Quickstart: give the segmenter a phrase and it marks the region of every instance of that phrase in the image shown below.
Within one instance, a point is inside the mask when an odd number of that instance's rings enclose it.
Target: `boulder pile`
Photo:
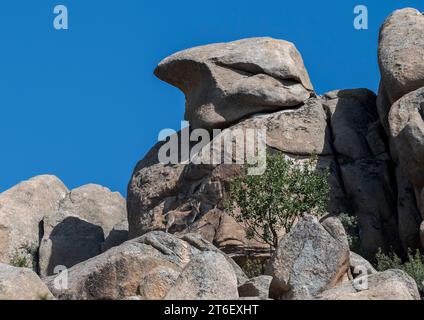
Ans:
[[[168,139],[176,141],[200,128],[209,140],[201,146],[190,144],[185,152],[178,153],[178,163],[163,163],[160,158],[161,149],[167,142],[158,142],[136,166],[128,185],[127,199],[99,185],[88,185],[70,190],[55,176],[37,176],[0,194],[0,299],[41,299],[210,300],[267,299],[370,300],[421,299],[417,284],[407,273],[396,269],[379,272],[372,265],[378,251],[392,251],[404,258],[409,250],[424,249],[424,37],[424,15],[413,8],[394,11],[381,28],[378,52],[381,80],[378,95],[367,89],[339,89],[320,95],[315,92],[301,55],[293,43],[269,38],[254,38],[197,47],[173,54],[159,63],[154,73],[160,79],[180,89],[186,96],[185,118],[191,125]],[[266,152],[281,154],[296,161],[310,161],[318,170],[329,169],[328,181],[331,189],[327,216],[319,219],[305,212],[289,232],[283,232],[277,248],[271,253],[268,245],[246,236],[246,226],[227,212],[225,202],[231,183],[244,173],[244,163],[205,163],[205,155],[217,148],[216,141],[227,140],[234,146],[250,128],[264,130],[266,137]],[[358,220],[360,255],[351,251],[345,229],[337,217],[347,212]],[[261,275],[248,275],[240,266],[249,257],[265,264]]]

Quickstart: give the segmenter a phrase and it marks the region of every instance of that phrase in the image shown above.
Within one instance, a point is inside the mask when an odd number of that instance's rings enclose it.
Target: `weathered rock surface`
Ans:
[[[238,298],[237,279],[235,272],[231,265],[222,254],[216,252],[209,251],[196,254],[181,273],[175,284],[166,295],[165,300],[234,300]]]
[[[222,252],[210,242],[204,239],[201,235],[194,233],[190,233],[182,236],[181,239],[185,241],[192,246],[197,249],[201,251],[210,251],[223,254]],[[238,285],[241,285],[245,283],[249,280],[244,272],[236,262],[228,256],[224,255],[228,263],[230,263],[236,275],[237,279]]]
[[[349,247],[349,243],[348,241],[347,234],[340,220],[335,216],[327,216],[323,218],[322,218],[320,222],[321,224],[324,228],[333,238],[337,240],[344,245],[344,246]]]
[[[328,211],[335,214],[345,212],[351,208],[358,217],[363,236],[362,243],[368,258],[372,258],[379,248],[400,248],[396,209],[396,200],[393,184],[394,178],[390,168],[390,156],[384,142],[384,130],[379,123],[375,101],[376,95],[365,89],[332,91],[321,98],[312,98],[299,107],[272,113],[252,116],[225,130],[212,141],[201,148],[196,159],[197,163],[167,165],[159,163],[158,154],[162,143],[156,145],[136,167],[128,187],[128,209],[130,237],[135,237],[154,230],[165,230],[165,213],[177,209],[182,211],[191,209],[189,203],[193,200],[201,203],[201,211],[189,229],[171,229],[171,232],[199,232],[205,239],[216,244],[218,248],[234,256],[252,253],[266,256],[268,249],[264,246],[246,239],[244,228],[225,212],[223,200],[232,180],[245,172],[240,164],[207,165],[207,155],[216,151],[214,140],[232,141],[235,150],[235,142],[240,140],[244,132],[249,129],[266,129],[266,142],[269,150],[281,152],[292,158],[303,159],[318,156],[316,163],[318,169],[328,169],[330,173],[329,182],[332,188]],[[348,198],[350,203],[346,205]]]
[[[142,237],[129,241],[102,254],[76,265],[68,270],[68,289],[57,290],[54,285],[55,276],[46,278],[46,283],[58,299],[86,300],[101,299],[121,299],[132,296],[137,296],[141,292],[145,293],[144,288],[140,288],[141,284],[151,285],[142,279],[148,274],[157,271],[159,267],[175,270],[178,274],[198,251],[183,241],[171,235],[160,232],[147,234]],[[167,283],[170,272],[164,274],[165,280],[161,281],[163,285]],[[157,279],[160,273],[156,273]]]
[[[405,94],[424,86],[424,62],[423,58],[424,52],[424,38],[421,36],[424,31],[424,16],[418,10],[410,8],[395,11],[391,16],[387,18],[380,31],[379,44],[379,61],[382,79],[391,105]]]
[[[361,231],[361,246],[367,257],[372,260],[380,248],[387,250],[392,247],[397,253],[400,247],[396,203],[396,194],[394,186],[395,177],[391,169],[391,161],[389,152],[385,145],[385,137],[384,130],[379,121],[377,111],[375,94],[365,89],[357,89],[328,92],[324,97],[326,100],[325,105],[330,117],[329,121],[333,138],[334,151],[337,155],[337,159],[340,170],[344,188],[345,200],[349,199],[351,207],[358,218]]]
[[[401,164],[397,164],[396,172],[398,195],[398,219],[400,239],[405,252],[422,248],[421,243],[424,244],[424,242],[420,242],[419,230],[422,219],[422,216],[417,206],[417,202],[413,185],[409,176]]]
[[[0,263],[0,300],[40,300],[53,299],[54,297],[46,286],[37,275],[36,273],[29,269],[25,268],[19,268]]]
[[[299,105],[308,99],[313,88],[300,54],[292,43],[286,41],[269,38],[252,38],[238,41],[202,46],[179,52],[163,60],[155,70],[155,74],[161,79],[177,87],[186,94],[186,108],[185,119],[189,121],[193,128],[203,128],[207,129],[227,127],[240,120],[256,113],[273,111]]]
[[[353,278],[356,278],[361,276],[368,275],[376,274],[377,272],[370,262],[369,262],[359,255],[353,252],[350,252],[350,273]]]
[[[175,285],[177,280],[181,273],[173,268],[162,266],[158,266],[146,274],[142,279],[139,286],[139,297],[143,300],[160,300],[164,298],[170,289]]]
[[[409,230],[404,239],[405,246],[414,249],[418,248],[419,234],[419,229],[424,213],[422,196],[422,191],[424,187],[424,172],[423,168],[424,160],[424,126],[422,106],[424,102],[424,89],[421,88],[407,94],[393,104],[390,111],[389,118],[391,137],[397,155],[398,169],[397,179],[399,186],[399,210],[400,228]],[[421,216],[417,213],[419,209]]]
[[[39,239],[39,225],[45,215],[53,212],[57,212],[60,202],[66,195],[68,191],[64,184],[57,177],[46,175],[35,177],[27,181],[22,182],[10,189],[0,194],[0,262],[8,263],[16,257],[23,257],[27,255],[28,248],[38,247]],[[28,256],[27,259],[31,263],[32,257]]]
[[[152,149],[145,158],[136,167],[128,188],[128,210],[130,237],[135,237],[154,230],[165,230],[165,216],[169,211],[177,209],[183,211],[189,209],[191,200],[201,203],[200,214],[188,230],[171,228],[170,232],[194,232],[198,233],[224,251],[233,254],[244,254],[249,251],[258,254],[269,254],[268,246],[246,239],[244,228],[225,212],[224,201],[225,194],[228,190],[230,181],[244,173],[242,165],[234,164],[211,165],[205,164],[198,165],[194,163],[175,165],[164,165],[159,162],[158,155],[160,144]],[[322,105],[318,100],[309,100],[305,105],[294,110],[282,111],[267,115],[257,116],[247,119],[232,127],[225,130],[213,141],[228,139],[234,144],[242,136],[246,129],[267,128],[267,143],[269,148],[282,151],[288,154],[299,154],[306,158],[315,154],[322,156],[317,165],[322,167],[331,166],[335,171],[335,163],[331,156],[331,150],[326,132],[326,115]],[[205,163],[203,154],[208,154],[203,150],[210,149],[214,151],[214,141],[202,147],[198,154],[201,163]],[[339,179],[333,177],[334,190],[333,195],[340,195]]]
[[[259,276],[254,278],[253,278],[248,281],[242,285],[238,287],[239,297],[249,298],[256,297],[264,299],[269,299],[269,291],[272,280],[272,276]]]
[[[319,295],[316,299],[323,300],[420,300],[420,295],[416,284],[414,280],[404,272],[400,270],[389,270],[384,272],[362,277],[360,282],[357,280],[347,283],[341,285],[326,291]]]
[[[52,291],[56,298],[66,300],[123,299],[136,296],[142,299],[162,299],[176,283],[178,277],[189,262],[198,254],[211,252],[221,257],[217,262],[221,263],[223,259],[230,269],[229,273],[234,275],[236,289],[237,287],[237,276],[234,268],[223,254],[218,252],[197,249],[188,242],[163,232],[151,232],[141,237],[126,242],[82,263],[76,265],[68,270],[68,289],[55,288],[55,276],[45,278],[45,282]]]
[[[400,164],[405,170],[415,189],[416,194],[419,195],[421,190],[424,186],[424,123],[422,106],[424,102],[424,88],[421,88],[404,96],[399,100],[394,103],[391,109],[389,117],[389,121],[392,138],[397,151]]]
[[[99,254],[104,250],[120,244],[128,239],[127,225],[126,202],[119,193],[113,193],[108,189],[98,185],[90,184],[73,190],[61,201],[58,210],[46,216],[43,222],[44,235],[41,241],[39,258],[40,272],[42,276],[52,275],[56,266],[62,266],[71,267]]]
[[[382,76],[377,103],[379,116],[387,134],[392,159],[396,165],[396,180],[398,192],[397,199],[398,220],[400,240],[404,250],[421,248],[419,236],[419,229],[422,219],[422,208],[420,198],[420,193],[423,186],[423,173],[420,167],[420,142],[423,124],[420,113],[420,105],[422,98],[420,88],[424,86],[424,63],[422,58],[424,53],[424,41],[421,35],[424,29],[424,15],[413,8],[405,8],[394,12],[385,22],[380,31],[379,48],[379,63]],[[421,211],[421,216],[417,213]]]
[[[270,297],[278,299],[309,299],[317,295],[323,291],[338,284],[347,273],[349,266],[349,249],[346,245],[346,241],[340,241],[332,237],[318,221],[315,217],[309,216],[305,216],[294,226],[293,230],[282,239],[279,245],[266,268],[266,274],[273,277],[270,290]]]

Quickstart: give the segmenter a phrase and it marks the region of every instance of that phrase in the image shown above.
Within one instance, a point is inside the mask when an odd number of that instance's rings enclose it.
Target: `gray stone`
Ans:
[[[359,255],[353,252],[350,252],[350,262],[351,274],[353,275],[353,279],[360,276],[376,274],[377,272],[370,262],[369,262],[365,259]]]
[[[400,270],[387,270],[387,271],[366,276],[361,278],[360,281],[357,279],[351,282],[345,283],[324,292],[317,297],[318,300],[421,300],[420,297],[417,286],[414,280],[404,272]]]
[[[32,247],[37,248],[38,246],[40,233],[39,226],[44,216],[53,212],[57,212],[59,206],[59,202],[65,197],[68,191],[64,184],[54,176],[44,175],[35,177],[27,181],[22,182],[10,189],[0,194],[0,262],[7,263],[17,256],[21,257],[27,254],[26,248]],[[28,257],[27,259],[30,263],[33,257]]]
[[[19,268],[0,263],[0,300],[40,300],[53,299],[54,297],[46,286],[37,275],[36,273],[29,269],[25,268]]]
[[[236,164],[208,165],[197,165],[193,163],[176,165],[162,165],[158,159],[159,143],[148,154],[136,167],[128,188],[128,209],[130,237],[135,237],[154,230],[165,230],[165,215],[172,210],[184,211],[190,208],[189,203],[194,200],[201,203],[200,213],[192,225],[179,229],[173,228],[169,231],[175,233],[200,233],[202,237],[215,244],[220,249],[234,256],[244,255],[248,252],[257,255],[266,256],[270,253],[267,245],[246,238],[245,228],[225,212],[224,199],[230,182],[244,173],[243,166]],[[331,206],[337,207],[337,202],[335,198],[342,198],[342,190],[330,144],[330,136],[326,129],[327,125],[326,113],[320,99],[310,99],[301,107],[291,110],[286,110],[264,115],[256,115],[222,131],[216,138],[230,137],[234,147],[237,140],[245,130],[266,128],[268,148],[292,155],[300,155],[291,157],[307,160],[314,155],[318,155],[317,167],[321,170],[329,166],[331,173],[330,182],[332,186],[331,200]],[[196,159],[204,160],[201,155],[208,153],[203,151],[209,148],[213,150],[214,143],[212,142],[203,147]]]
[[[127,225],[126,202],[119,193],[113,193],[108,189],[98,185],[90,184],[73,190],[61,201],[57,212],[47,215],[43,221],[44,234],[41,241],[39,258],[40,272],[42,276],[52,275],[55,267],[61,265],[69,268],[99,254],[103,251],[120,244],[128,239]]]
[[[404,170],[401,165],[398,165],[396,169],[397,186],[398,194],[398,222],[400,239],[405,253],[409,250],[416,250],[422,248],[421,244],[419,231],[422,218],[420,212],[417,207],[417,203],[414,188],[407,174]]]
[[[258,297],[264,299],[268,299],[269,297],[269,291],[272,280],[272,276],[260,276],[253,278],[248,281],[242,285],[238,287],[239,296],[242,297]]]
[[[321,222],[322,225],[329,234],[335,239],[342,243],[345,247],[349,247],[349,243],[348,241],[347,234],[340,220],[335,216],[327,216],[322,219]]]
[[[191,245],[195,248],[201,251],[208,251],[217,252],[223,254],[220,250],[211,243],[207,241],[199,234],[189,233],[190,234],[183,235],[181,239],[185,241]],[[232,266],[237,277],[237,282],[239,286],[245,283],[249,280],[245,273],[240,267],[233,259],[228,256],[224,254],[224,256],[231,265]]]
[[[170,276],[181,272],[188,262],[200,251],[174,236],[161,232],[153,232],[113,248],[95,257],[74,266],[68,270],[68,289],[56,289],[54,283],[56,276],[47,277],[44,280],[56,298],[63,300],[110,300],[121,299],[142,294],[147,298],[160,297],[164,292],[159,291],[160,286],[166,288],[166,284],[169,283]],[[143,278],[148,274],[155,275],[157,283],[156,292],[148,292],[148,288],[152,289],[152,283]],[[158,272],[161,270],[167,270],[167,272]]]
[[[408,175],[415,189],[418,194],[424,186],[424,124],[422,107],[424,100],[424,88],[421,88],[404,96],[393,104],[389,116],[390,129],[392,138],[398,154],[399,163]]]
[[[271,284],[270,293],[271,298],[295,300],[302,299],[309,299],[315,296],[324,290],[332,287],[338,284],[347,273],[349,266],[349,249],[346,245],[346,241],[339,241],[331,236],[318,221],[315,217],[309,216],[305,216],[299,220],[290,233],[283,237],[269,263],[266,267],[266,274],[272,276],[273,280]]]
[[[202,252],[195,256],[187,265],[181,273],[175,284],[168,293],[165,298],[167,300],[234,300],[238,298],[237,279],[233,268],[222,254],[210,251]]]
[[[424,31],[424,17],[418,10],[410,8],[406,8],[394,12],[391,16],[387,18],[380,31],[378,54],[382,80],[391,104],[406,94],[424,86],[424,62],[423,58],[424,52],[424,39],[422,35]]]
[[[161,300],[165,297],[168,292],[175,284],[180,274],[181,273],[173,268],[162,266],[158,266],[146,274],[142,279],[140,283],[139,290],[139,295],[140,299],[145,300]]]
[[[361,235],[361,246],[367,258],[373,259],[380,247],[384,250],[391,248],[399,252],[400,245],[397,215],[395,179],[391,168],[390,153],[385,144],[385,132],[380,123],[377,110],[375,94],[366,89],[332,91],[324,95],[324,104],[329,115],[334,152],[335,152],[342,182],[345,201],[349,200],[350,208],[358,218]]]
[[[313,88],[300,54],[292,43],[286,41],[269,38],[252,38],[232,42],[207,45],[186,50],[177,53],[163,60],[155,70],[155,74],[161,79],[177,87],[186,94],[186,108],[185,119],[189,121],[193,128],[204,128],[208,129],[228,127],[232,124],[255,113],[274,111],[299,105],[308,99]]]

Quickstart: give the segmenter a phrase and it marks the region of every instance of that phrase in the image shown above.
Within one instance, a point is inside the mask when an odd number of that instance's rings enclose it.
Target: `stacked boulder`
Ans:
[[[216,148],[217,141],[231,140],[234,145],[233,150],[237,149],[236,142],[243,141],[243,134],[249,129],[266,130],[266,146],[269,152],[279,152],[298,161],[315,158],[317,169],[328,169],[330,173],[331,197],[328,210],[334,215],[353,209],[362,229],[362,246],[368,258],[373,258],[378,249],[400,248],[396,207],[396,193],[389,151],[385,144],[385,133],[378,116],[375,94],[366,89],[344,90],[333,91],[322,96],[316,95],[300,54],[292,43],[268,38],[254,38],[222,44],[208,45],[179,52],[163,60],[154,72],[159,78],[181,89],[186,94],[186,107],[185,118],[192,126],[176,134],[170,141],[178,141],[198,128],[208,130],[212,138],[196,150],[191,144],[189,152],[179,154],[179,162],[172,164],[161,163],[159,154],[166,142],[160,142],[137,164],[128,187],[127,199],[130,237],[134,238],[155,230],[165,230],[167,217],[173,211],[190,212],[193,201],[201,203],[199,214],[183,228],[171,228],[171,232],[197,232],[234,258],[250,255],[260,257],[268,254],[268,247],[246,238],[244,227],[236,222],[225,210],[224,201],[230,182],[243,173],[242,165],[238,163],[211,163],[203,158]],[[189,153],[194,153],[197,161],[187,161]]]
[[[200,300],[273,299],[294,300],[421,299],[416,284],[411,277],[399,270],[376,271],[367,260],[373,260],[378,250],[404,253],[409,249],[421,248],[424,243],[424,172],[421,167],[424,160],[424,64],[423,15],[413,8],[394,12],[380,29],[379,60],[382,77],[378,96],[366,89],[335,90],[319,96],[315,93],[300,54],[291,42],[269,38],[255,38],[188,49],[164,59],[154,71],[159,78],[179,88],[187,96],[185,117],[190,126],[154,146],[136,166],[128,186],[127,203],[119,194],[97,185],[86,185],[71,191],[55,176],[39,176],[24,182],[0,194],[0,299],[53,299]],[[250,129],[265,131],[266,153],[279,153],[298,162],[311,160],[318,170],[328,170],[331,190],[327,216],[320,219],[304,214],[287,234],[283,231],[277,248],[271,254],[268,246],[246,237],[246,226],[237,222],[226,210],[225,201],[232,181],[244,174],[244,163],[237,162],[237,144],[241,141],[251,142],[246,134]],[[347,235],[336,215],[350,213],[358,218],[361,247],[365,258],[350,251]],[[163,149],[171,141],[180,143],[197,129],[195,138],[202,144],[189,143],[186,150],[177,150],[177,163],[162,163]],[[249,278],[238,265],[246,257],[269,260],[262,275]],[[230,163],[210,162],[208,157],[217,150],[220,156],[222,141],[230,141]]]
[[[381,80],[378,99],[378,110],[379,116],[389,138],[391,156],[396,165],[398,221],[400,237],[404,250],[420,248],[424,241],[423,233],[424,227],[421,227],[421,236],[423,240],[420,245],[420,225],[424,217],[423,197],[424,183],[424,126],[422,105],[424,105],[424,40],[422,36],[424,29],[424,15],[415,9],[409,8],[395,11],[386,21],[380,30],[379,47],[379,62],[381,73]]]
[[[36,296],[50,298],[52,294],[46,294],[47,288],[43,289],[37,274],[41,277],[51,275],[64,268],[69,268],[76,264],[98,255],[112,247],[119,245],[128,239],[128,226],[126,214],[126,201],[122,196],[98,185],[88,185],[69,191],[65,185],[55,176],[45,175],[36,177],[23,182],[0,194],[0,279],[4,279],[0,286],[5,288],[6,292],[0,290],[0,297],[14,299],[18,297],[19,293],[13,294],[11,284],[4,281],[12,274],[17,274],[17,278],[27,283],[27,287],[16,284],[16,290],[29,290],[27,295],[21,295],[22,299],[36,299]],[[39,293],[31,294],[30,286]]]
[[[67,275],[67,286],[62,288],[57,286],[56,276],[51,276],[44,280],[57,299],[73,300],[124,299],[149,300],[167,299],[174,300],[215,300],[220,299],[235,300],[239,298],[238,285],[246,282],[247,278],[238,266],[233,261],[204,240],[195,235],[185,235],[182,239],[167,233],[158,231],[149,233],[141,237],[131,240],[100,255],[77,265],[69,269]]]

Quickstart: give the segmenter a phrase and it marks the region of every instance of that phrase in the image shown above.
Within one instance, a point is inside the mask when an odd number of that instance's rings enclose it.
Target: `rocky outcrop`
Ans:
[[[45,175],[39,176],[23,182],[0,194],[0,262],[8,263],[19,258],[26,259],[28,262],[27,267],[32,268],[33,255],[31,256],[33,249],[38,247],[39,239],[39,225],[45,215],[50,213],[57,212],[60,202],[66,195],[68,190],[62,182],[54,176]]]
[[[45,175],[35,177],[16,186],[0,194],[0,262],[32,268],[43,276],[54,274],[55,266],[64,266],[69,267],[93,257],[110,248],[128,240],[128,226],[125,199],[117,193],[113,193],[107,189],[97,185],[88,185],[69,191],[61,181],[54,176]]]
[[[189,121],[193,128],[204,128],[209,129],[226,127],[251,115],[263,112],[270,112],[285,108],[298,106],[308,99],[313,88],[299,52],[293,44],[286,41],[269,38],[253,38],[227,43],[207,45],[186,50],[177,53],[163,60],[158,66],[155,71],[156,76],[182,90],[186,96],[186,108],[185,119]]]
[[[234,151],[236,142],[241,140],[247,129],[266,129],[266,146],[270,152],[281,152],[295,160],[306,159],[317,156],[315,162],[318,169],[328,169],[330,173],[329,180],[332,189],[328,209],[330,213],[335,214],[352,210],[359,218],[362,235],[361,241],[368,258],[373,258],[379,248],[387,249],[391,247],[396,249],[400,247],[396,211],[394,180],[389,153],[384,142],[384,131],[379,122],[375,101],[375,94],[365,89],[333,91],[320,98],[311,98],[300,107],[250,117],[224,130],[209,143],[199,150],[195,158],[200,165],[195,163],[168,165],[159,163],[158,155],[162,142],[155,146],[142,161],[137,164],[128,187],[128,210],[130,237],[135,237],[154,230],[165,230],[165,215],[172,210],[186,211],[191,209],[190,203],[194,200],[201,203],[200,212],[189,229],[170,228],[170,232],[197,232],[209,241],[215,243],[220,249],[236,257],[250,252],[259,256],[268,254],[268,247],[245,238],[245,229],[225,212],[224,201],[230,182],[244,173],[243,167],[235,162],[228,164],[209,165],[204,155],[209,153],[204,150],[214,150],[215,141],[232,141]]]
[[[319,300],[420,300],[420,296],[415,281],[409,276],[401,270],[389,270],[384,272],[362,277],[360,281],[356,280],[351,282],[346,283],[326,291],[321,294],[316,298]]]
[[[382,80],[384,84],[385,91],[389,98],[390,105],[406,94],[424,86],[424,62],[422,58],[424,51],[424,40],[422,36],[424,29],[424,17],[422,13],[415,9],[409,8],[395,11],[391,16],[387,18],[380,31],[378,54]]]
[[[45,300],[54,298],[50,291],[37,275],[36,273],[29,269],[25,268],[19,268],[0,263],[0,300]]]
[[[270,290],[270,294],[271,298],[288,300],[296,300],[309,299],[317,295],[323,291],[336,285],[342,281],[343,277],[347,274],[349,267],[349,249],[347,245],[347,240],[340,241],[329,234],[316,218],[311,216],[305,216],[298,222],[290,233],[284,236],[266,268],[266,274],[273,277]]]
[[[424,87],[424,65],[422,57],[424,52],[424,41],[421,35],[424,28],[424,16],[419,11],[410,8],[395,11],[386,21],[381,28],[379,43],[379,62],[381,73],[381,81],[377,103],[379,115],[388,137],[392,159],[396,165],[397,203],[399,235],[404,250],[421,248],[419,230],[423,215],[420,198],[422,173],[420,171],[421,154],[420,135],[423,130],[423,124],[420,107],[422,91],[421,87]]]
[[[373,259],[375,254],[379,249],[388,250],[392,248],[398,252],[400,246],[398,232],[396,204],[396,195],[394,185],[394,175],[391,169],[391,161],[389,152],[384,143],[384,131],[379,122],[376,105],[376,95],[368,90],[361,89],[336,91],[325,94],[325,104],[330,116],[329,121],[333,138],[333,144],[344,187],[345,197],[350,203],[351,209],[358,218],[361,231],[361,246],[367,258]]]
[[[232,285],[234,281],[235,290],[237,293],[237,280],[236,271],[223,254],[215,251],[201,250],[185,241],[167,233],[159,232],[152,232],[113,248],[95,257],[76,265],[68,270],[68,288],[56,289],[55,284],[56,276],[49,277],[44,280],[57,299],[85,300],[106,299],[122,299],[137,296],[143,299],[163,299],[171,289],[179,285],[183,286],[188,285],[184,280],[198,267],[203,270],[197,279],[196,285],[206,290],[198,295],[199,299],[203,297],[216,298],[225,298],[232,291],[225,293],[216,291],[217,286],[212,283],[216,278],[204,278],[205,285],[202,281],[208,271],[211,277],[222,277]],[[192,294],[187,291],[179,294]]]
[[[371,264],[378,250],[393,251],[403,259],[409,249],[424,249],[424,111],[424,65],[423,14],[413,9],[403,9],[393,13],[381,28],[378,53],[381,78],[378,96],[366,89],[335,90],[320,96],[315,93],[300,54],[291,42],[267,38],[254,38],[193,48],[176,53],[160,62],[155,71],[156,76],[180,89],[186,96],[185,118],[191,125],[154,146],[136,166],[128,186],[127,209],[122,196],[98,185],[88,185],[70,191],[54,176],[38,176],[0,194],[0,299],[53,299],[49,289],[57,299],[121,299],[125,300],[192,299],[280,299],[365,300],[419,299],[418,289],[413,279],[400,270],[377,272]],[[249,152],[243,148],[253,145],[253,151],[282,154],[296,163],[309,162],[318,170],[327,172],[331,189],[326,216],[317,218],[304,213],[291,230],[278,230],[277,235],[281,240],[274,252],[264,243],[246,236],[246,227],[226,211],[225,201],[232,181],[244,175],[246,159],[239,159]],[[342,223],[337,217],[341,213],[358,218],[361,256],[350,251],[348,238]],[[236,262],[269,260],[265,275],[249,279]],[[49,290],[32,271],[1,264],[1,262],[32,267],[40,273]],[[188,142],[187,149],[169,150],[171,144]],[[61,265],[71,268],[56,276],[55,267]],[[57,286],[57,279],[66,276],[66,287]],[[248,136],[251,131],[264,133],[265,137]],[[265,142],[263,150],[254,143],[263,138]],[[168,152],[175,162],[166,163]]]
[[[238,298],[237,279],[235,272],[231,265],[222,254],[216,252],[209,251],[196,254],[181,273],[174,285],[169,291],[165,297],[166,300],[234,300]]]
[[[58,210],[45,217],[43,221],[43,236],[40,246],[40,272],[42,276],[52,275],[55,267],[63,265],[69,268],[101,253],[105,249],[118,245],[127,240],[126,202],[119,193],[112,193],[109,189],[96,185],[91,184],[72,190],[60,203]]]

